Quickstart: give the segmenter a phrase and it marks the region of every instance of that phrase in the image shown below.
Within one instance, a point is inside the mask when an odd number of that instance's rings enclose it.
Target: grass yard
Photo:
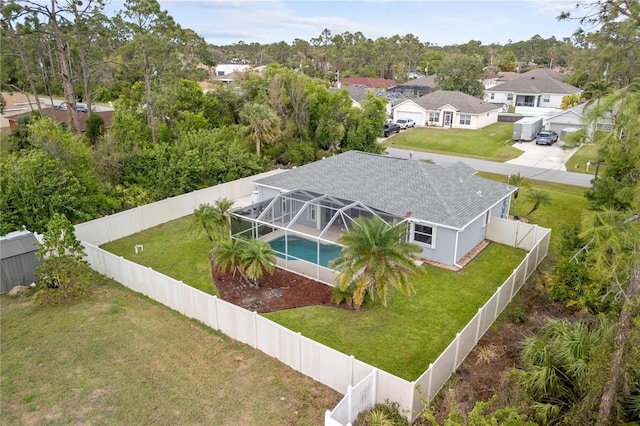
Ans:
[[[512,147],[513,142],[511,138],[513,129],[513,123],[499,122],[478,130],[457,129],[453,128],[419,127],[402,132],[389,138],[384,142],[383,146],[387,147],[407,149],[411,150],[463,156],[503,162],[520,156],[523,152]]]
[[[525,252],[496,244],[492,244],[474,261],[461,272],[455,273],[430,266],[426,266],[427,272],[415,285],[418,295],[408,298],[400,294],[391,293],[388,307],[376,306],[358,311],[324,307],[313,307],[282,311],[265,316],[308,337],[404,378],[410,380],[416,379],[450,342],[453,338],[503,282],[522,259]],[[207,249],[200,246],[201,242],[180,237],[180,233],[187,233],[188,219],[180,219],[104,246],[108,250],[192,285],[191,276],[203,286],[204,278],[194,276],[194,271],[201,271],[212,286],[207,257],[200,254]],[[135,254],[132,248],[136,242],[144,243],[144,254]],[[402,351],[380,351],[381,342],[384,346],[403,348]],[[157,242],[158,247],[153,246],[147,247],[148,242]],[[174,243],[167,246],[161,242],[170,240]],[[205,247],[209,242],[204,238]]]
[[[1,385],[0,423],[4,425],[137,424],[286,425],[322,425],[325,411],[334,407],[341,397],[338,393],[289,368],[279,361],[184,317],[103,277],[96,276],[98,282],[86,299],[70,305],[54,307],[33,305],[31,298],[16,298],[0,295],[1,321]]]
[[[424,273],[414,284],[417,293],[409,298],[394,290],[390,291],[387,308],[378,304],[359,310],[349,310],[317,306],[264,314],[268,318],[310,338],[409,381],[417,379],[452,341],[457,333],[464,327],[511,273],[524,257],[523,251],[495,243],[490,245],[460,272],[453,272],[427,265]]]
[[[519,263],[524,255],[522,251],[496,244],[492,244],[460,272],[454,273],[427,265],[425,275],[416,282],[417,294],[410,298],[391,292],[388,307],[375,306],[359,311],[353,311],[324,307],[310,307],[264,314],[269,318],[304,335],[408,380],[415,380],[441,352]],[[209,245],[206,237],[195,238],[188,233],[188,218],[184,218],[104,246],[108,250],[169,275],[213,294],[215,290],[211,281],[207,253]],[[533,187],[546,191],[551,197],[551,205],[543,205],[527,218],[532,222],[553,229],[549,257],[554,258],[560,242],[562,226],[574,224],[588,205],[583,195],[585,188],[526,179],[516,207],[521,217],[533,207],[525,196]],[[477,174],[505,183],[506,176],[484,173]],[[144,243],[145,253],[136,255],[133,250],[135,243]]]
[[[567,171],[574,172],[585,173],[593,175],[595,174],[596,164],[599,157],[598,149],[596,144],[586,144],[581,146],[579,150],[567,161],[565,165]],[[590,161],[591,163],[587,171],[587,161]]]
[[[191,215],[158,226],[136,234],[101,246],[105,250],[117,254],[137,263],[150,267],[157,271],[186,283],[193,287],[212,295],[218,295],[212,280],[208,254],[212,244],[204,234],[199,235],[189,230],[192,217]],[[143,244],[144,252],[135,253],[134,248],[135,244]]]
[[[563,227],[579,223],[583,212],[588,209],[589,204],[584,195],[587,188],[535,180],[525,179],[525,183],[521,190],[516,206],[517,212],[521,217],[531,210],[532,203],[526,200],[527,193],[534,189],[538,189],[548,193],[551,199],[551,205],[542,205],[536,211],[526,218],[532,222],[544,227],[552,229],[549,257],[555,257],[561,240],[561,231]],[[479,172],[475,175],[502,182],[506,182],[506,176],[502,175],[483,172]],[[510,214],[514,214],[514,205],[512,201]]]

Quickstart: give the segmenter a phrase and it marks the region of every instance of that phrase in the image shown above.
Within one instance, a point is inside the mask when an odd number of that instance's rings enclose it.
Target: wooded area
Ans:
[[[560,19],[576,19],[586,28],[563,40],[535,36],[528,40],[486,45],[476,39],[456,46],[439,46],[409,34],[371,40],[360,32],[335,34],[326,28],[317,38],[264,45],[240,42],[230,46],[211,46],[192,30],[183,28],[153,0],[126,0],[115,16],[104,16],[105,0],[54,0],[44,3],[33,0],[10,0],[2,6],[0,81],[4,92],[26,93],[36,106],[32,117],[18,121],[19,127],[4,140],[0,160],[0,235],[23,228],[42,233],[56,213],[76,223],[186,192],[259,173],[276,165],[297,166],[346,150],[381,152],[377,139],[386,118],[386,99],[369,94],[357,109],[346,91],[330,90],[337,76],[364,76],[406,81],[410,72],[439,75],[438,85],[475,94],[482,73],[525,70],[534,67],[557,68],[569,74],[565,81],[583,89],[582,99],[589,106],[587,124],[606,116],[613,121],[613,132],[598,134],[596,141],[606,168],[586,194],[592,206],[564,235],[563,251],[544,279],[544,290],[551,299],[568,304],[582,318],[570,324],[553,324],[524,344],[522,367],[514,376],[514,386],[521,398],[516,409],[541,423],[616,424],[640,420],[640,321],[638,317],[640,170],[640,11],[637,0],[603,0],[579,2],[577,10],[561,14]],[[261,72],[242,73],[232,85],[217,82],[205,94],[198,82],[208,81],[211,67],[229,61],[267,67]],[[54,99],[64,98],[68,127],[41,116],[44,99],[52,105]],[[92,110],[92,106],[112,102],[116,109],[108,130]],[[88,105],[87,132],[81,133],[77,103]],[[457,73],[459,79],[445,78]]]

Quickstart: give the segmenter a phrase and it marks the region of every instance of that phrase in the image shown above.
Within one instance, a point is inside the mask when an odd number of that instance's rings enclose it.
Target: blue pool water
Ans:
[[[288,236],[288,248],[289,260],[301,259],[313,263],[317,263],[317,243],[313,241],[294,236]],[[320,265],[326,267],[330,261],[339,256],[341,251],[341,247],[337,245],[327,244],[320,244]],[[285,235],[270,241],[270,244],[277,253],[278,257],[285,258]]]

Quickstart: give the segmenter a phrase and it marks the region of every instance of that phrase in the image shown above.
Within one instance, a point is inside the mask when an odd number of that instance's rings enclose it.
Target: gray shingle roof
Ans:
[[[528,94],[569,94],[578,93],[582,90],[578,88],[565,83],[547,74],[541,73],[530,73],[535,70],[523,74],[519,77],[498,85],[486,90],[488,92],[508,92]]]
[[[35,237],[32,233],[27,233],[25,234],[19,234],[15,236],[4,238],[0,238],[0,259],[7,259],[16,256],[37,251],[39,248],[38,243]]]
[[[480,114],[502,108],[501,107],[482,100],[458,91],[438,90],[415,99],[414,102],[426,110],[431,111],[435,111],[446,105],[450,105],[457,109],[460,113]]]
[[[419,161],[403,159],[354,151],[350,151],[259,180],[255,184],[277,188],[287,191],[299,189],[306,190],[354,201],[359,201],[368,206],[399,217],[406,217],[409,213],[412,218],[459,229],[465,226],[516,189],[505,184],[474,176],[470,167],[459,164],[444,167]]]

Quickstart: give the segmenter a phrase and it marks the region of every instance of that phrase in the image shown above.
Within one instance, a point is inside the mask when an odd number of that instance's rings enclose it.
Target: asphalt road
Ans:
[[[387,153],[391,156],[402,158],[410,158],[418,160],[429,159],[436,163],[441,165],[448,164],[458,161],[462,161],[476,170],[486,172],[508,175],[513,175],[519,173],[526,178],[545,181],[572,185],[584,187],[591,187],[592,175],[563,171],[565,170],[540,168],[517,164],[513,164],[446,155],[405,150],[394,148],[386,148]]]

